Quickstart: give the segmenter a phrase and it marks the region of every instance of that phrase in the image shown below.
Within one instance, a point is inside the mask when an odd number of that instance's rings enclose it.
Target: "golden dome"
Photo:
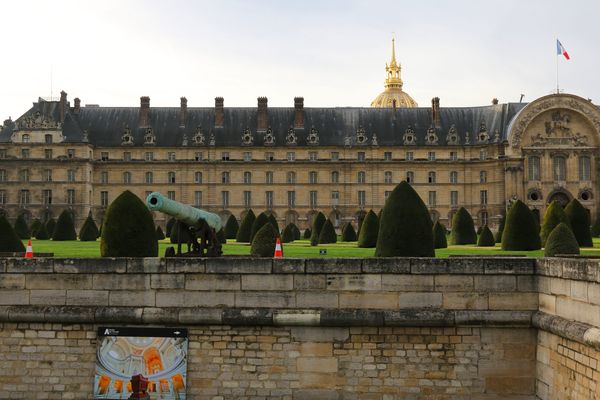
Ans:
[[[386,62],[386,69],[387,77],[384,84],[385,90],[376,97],[371,103],[371,107],[381,108],[402,107],[407,108],[419,106],[407,93],[402,90],[403,82],[401,78],[401,67],[399,63],[397,63],[395,56],[395,40],[392,38],[392,54],[389,66]]]

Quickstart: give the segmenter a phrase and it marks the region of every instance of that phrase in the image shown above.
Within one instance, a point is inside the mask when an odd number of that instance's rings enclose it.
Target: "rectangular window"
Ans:
[[[590,181],[591,177],[591,161],[590,157],[586,156],[581,156],[579,159],[579,177],[581,181]]]
[[[48,205],[52,204],[52,190],[43,190],[42,193],[42,197],[43,203],[44,205]]]
[[[0,182],[5,182],[6,180],[6,170],[2,169],[0,171]]]
[[[457,152],[455,151],[451,151],[449,157],[451,161],[456,161],[458,159]]]
[[[132,157],[131,156],[131,152],[124,152],[123,155],[123,160],[126,161],[131,161]]]
[[[480,193],[480,204],[482,205],[486,205],[488,201],[488,195],[487,190],[481,190]]]
[[[384,194],[384,199],[386,202],[391,193],[391,191],[385,191]]]
[[[244,191],[244,207],[247,208],[251,208],[252,204],[251,193],[251,191]]]
[[[67,156],[70,160],[71,159],[75,157],[75,149],[67,149]]]
[[[101,161],[108,161],[109,159],[109,153],[107,152],[101,152]]]
[[[145,183],[148,184],[152,184],[153,182],[153,172],[150,171],[145,173]]]
[[[436,191],[429,191],[428,194],[428,205],[431,207],[435,207],[436,205]]]
[[[107,184],[108,182],[108,173],[107,171],[103,171],[102,173],[101,171],[101,183],[103,184]]]
[[[428,183],[431,184],[435,184],[436,182],[436,173],[434,172],[429,172],[428,175]]]
[[[480,171],[480,183],[487,183],[487,172],[485,171]]]
[[[331,152],[331,160],[334,161],[338,161],[339,159],[339,152]]]
[[[194,203],[195,207],[201,207],[202,205],[202,191],[195,191],[194,194]]]
[[[47,182],[51,182],[52,180],[52,171],[53,170],[47,169],[43,171],[43,181]]]
[[[244,152],[243,155],[243,160],[246,161],[252,161],[252,152]]]
[[[366,173],[363,171],[359,171],[357,174],[357,183],[362,184],[366,183]]]
[[[21,155],[23,159],[28,159],[30,156],[30,150],[28,149],[22,149],[21,151]]]
[[[332,191],[331,194],[331,205],[334,206],[338,206],[339,204],[339,191]]]
[[[365,152],[359,152],[358,151],[357,156],[358,161],[365,161]]]
[[[364,191],[358,191],[358,204],[360,207],[364,207],[366,204],[366,192]]]
[[[451,191],[450,194],[450,205],[453,207],[457,207],[458,205],[458,191]]]
[[[430,151],[429,153],[428,151],[428,160],[431,161],[435,161],[436,157],[436,156],[435,152]]]
[[[384,152],[384,161],[392,161],[392,152]]]
[[[5,190],[0,190],[0,204],[4,205],[5,204],[7,203],[7,195]]]
[[[265,194],[265,198],[266,208],[268,209],[272,209],[273,207],[273,191],[266,191]]]
[[[222,161],[229,161],[230,159],[230,157],[229,152],[222,152],[221,157]]]
[[[175,161],[176,159],[176,153],[174,152],[168,152],[168,161]]]
[[[406,161],[413,161],[414,159],[414,153],[411,151],[407,151],[405,157]]]
[[[243,174],[243,180],[244,184],[251,184],[252,182],[252,173],[248,171],[245,171]]]
[[[67,192],[67,204],[72,205],[76,204],[75,203],[75,190],[73,189],[68,189]]]
[[[271,171],[267,171],[265,175],[265,183],[268,184],[273,184],[273,172]]]
[[[172,200],[176,200],[176,196],[175,191],[168,191],[167,194],[168,199]]]
[[[203,180],[202,172],[198,172],[200,171],[196,172],[195,171],[194,178],[194,182],[197,184],[202,184]]]
[[[387,184],[391,184],[392,182],[392,172],[390,171],[385,171],[384,174],[384,183]]]
[[[19,180],[22,182],[29,182],[29,170],[25,170],[27,169],[19,171]]]
[[[294,208],[295,206],[295,191],[289,191],[287,192],[288,202],[288,207],[290,208]]]
[[[203,161],[203,153],[201,152],[195,152],[195,161]]]
[[[313,151],[309,152],[309,160],[312,161],[317,161],[318,159],[318,153]]]
[[[229,206],[229,192],[227,191],[222,191],[221,194],[222,200],[221,198],[222,207],[224,208],[228,208]]]
[[[5,159],[7,157],[7,153],[5,149],[0,149],[0,159]]]
[[[106,191],[101,191],[100,194],[100,203],[102,207],[107,207],[108,205],[108,192]]]
[[[316,171],[312,171],[310,172],[309,173],[309,183],[312,184],[316,184],[318,176]]]
[[[130,184],[131,182],[131,173],[129,172],[124,172],[123,175],[123,183],[126,184]]]
[[[287,152],[287,161],[295,161],[295,152]]]
[[[274,153],[272,152],[265,152],[265,160],[268,161],[274,161]]]
[[[53,136],[50,134],[46,134],[45,137],[45,143],[48,144],[52,144],[53,142]]]
[[[222,184],[226,184],[230,183],[230,173],[228,172],[223,172],[222,175]]]
[[[532,181],[536,181],[540,180],[540,158],[536,156],[531,156],[528,160],[528,170],[529,180]]]
[[[317,191],[310,191],[309,196],[309,204],[310,208],[315,209],[317,208]]]
[[[30,202],[30,194],[29,190],[22,190],[21,189],[20,194],[19,202],[21,206],[28,205]]]
[[[146,152],[145,155],[145,161],[153,161],[154,159],[153,152]]]
[[[414,172],[410,171],[407,171],[406,176],[406,182],[410,184],[413,184],[414,182]]]
[[[450,183],[453,184],[457,184],[458,182],[458,172],[455,171],[451,171],[450,174]]]
[[[174,184],[175,182],[176,184],[176,177],[175,172],[169,172],[168,175],[168,183]]]
[[[52,149],[45,149],[44,151],[45,159],[52,159]]]
[[[487,151],[486,149],[480,149],[480,160],[486,160],[488,156]]]

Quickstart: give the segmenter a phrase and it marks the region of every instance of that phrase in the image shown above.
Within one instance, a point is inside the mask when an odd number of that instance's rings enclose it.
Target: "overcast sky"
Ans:
[[[214,96],[224,96],[226,106],[256,106],[257,96],[268,96],[270,106],[293,106],[293,96],[305,96],[305,106],[367,106],[383,88],[385,62],[390,58],[391,36],[395,32],[397,57],[401,64],[405,90],[422,106],[429,106],[431,97],[440,96],[442,107],[487,105],[496,96],[501,102],[518,101],[522,92],[525,102],[549,93],[556,88],[556,36],[571,55],[571,61],[559,59],[560,87],[568,92],[600,102],[599,1],[504,0],[500,1],[327,1],[323,0],[273,1],[130,1],[124,0],[82,1],[19,1],[0,2],[0,36],[3,43],[0,80],[0,121],[9,116],[16,120],[39,96],[46,97],[54,95],[65,89],[71,99],[79,96],[83,102],[111,106],[138,106],[140,95],[151,96],[151,106],[179,106],[179,97],[187,96],[189,106],[214,106]]]

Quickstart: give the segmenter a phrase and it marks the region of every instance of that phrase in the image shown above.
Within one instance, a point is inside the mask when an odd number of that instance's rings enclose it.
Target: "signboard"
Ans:
[[[108,327],[98,327],[97,337],[96,370],[94,385],[94,399],[129,399],[132,393],[132,377],[140,374],[148,380],[147,392],[151,400],[186,400],[186,380],[188,345],[187,329],[169,328],[152,328]]]

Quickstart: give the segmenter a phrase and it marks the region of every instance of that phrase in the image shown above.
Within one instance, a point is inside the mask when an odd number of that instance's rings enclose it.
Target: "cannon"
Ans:
[[[189,257],[198,256],[204,256],[217,257],[222,255],[221,244],[217,236],[217,232],[222,229],[222,222],[219,215],[186,205],[164,197],[158,192],[151,192],[146,199],[146,204],[151,211],[159,211],[171,216],[189,227],[190,242],[188,244],[188,253],[181,253],[181,244],[179,240],[176,254],[173,247],[166,248],[165,257],[176,256],[185,256]]]

